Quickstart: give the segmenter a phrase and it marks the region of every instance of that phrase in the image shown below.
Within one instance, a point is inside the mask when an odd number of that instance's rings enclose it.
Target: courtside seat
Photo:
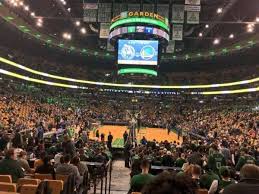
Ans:
[[[35,179],[38,179],[42,181],[47,179],[48,180],[53,180],[53,176],[50,174],[40,174],[36,173],[34,176]]]
[[[12,183],[12,179],[11,175],[0,175],[0,182],[11,183]]]
[[[198,189],[196,192],[196,194],[208,194],[208,190],[204,189]]]
[[[16,192],[16,184],[12,183],[10,183],[0,182],[0,194],[1,192],[1,191],[6,192]]]
[[[44,180],[49,183],[48,184],[48,185],[51,190],[52,190],[52,194],[60,194],[60,193],[63,189],[63,181],[61,180]]]
[[[21,186],[20,190],[20,194],[36,194],[36,193],[38,186],[38,185],[25,184]]]

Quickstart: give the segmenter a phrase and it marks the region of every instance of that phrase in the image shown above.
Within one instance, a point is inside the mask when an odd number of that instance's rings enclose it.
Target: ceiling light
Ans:
[[[209,24],[207,24],[206,23],[205,28],[209,28]]]
[[[35,13],[33,12],[31,12],[31,16],[34,17],[35,17]]]
[[[86,34],[86,29],[85,28],[81,28],[80,31],[82,34]]]
[[[24,6],[24,10],[27,11],[29,11],[29,6]]]
[[[199,35],[199,37],[202,37],[203,35],[204,34],[200,32]]]
[[[68,8],[67,11],[70,12],[71,12],[71,8]]]
[[[43,22],[42,18],[38,18],[37,21],[38,23],[42,23]]]
[[[36,24],[38,27],[42,27],[42,23],[41,22],[37,22]]]
[[[222,8],[218,8],[217,10],[217,14],[218,14],[222,13],[223,9]]]
[[[251,33],[254,32],[254,28],[247,28],[247,32]]]
[[[259,22],[259,17],[256,17],[256,22]]]
[[[62,35],[64,39],[69,40],[71,40],[72,37],[70,33],[64,32],[66,33],[62,33],[64,34]]]
[[[229,37],[231,39],[235,38],[234,37],[234,34],[230,34]]]
[[[220,41],[217,37],[215,40],[214,38],[213,44],[216,45],[220,43]]]
[[[80,26],[80,21],[76,21],[75,24],[76,26]]]

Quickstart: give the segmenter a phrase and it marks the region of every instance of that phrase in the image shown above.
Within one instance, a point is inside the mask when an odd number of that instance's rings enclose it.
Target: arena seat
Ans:
[[[6,183],[0,182],[0,194],[1,192],[1,191],[8,192],[16,192],[16,184],[12,183]]]
[[[39,184],[41,180],[40,179],[36,179],[24,178],[20,178],[17,183],[17,185],[19,185],[20,186],[29,184],[30,185],[39,185]]]
[[[22,185],[19,192],[21,193],[19,194],[36,194],[36,193],[38,186],[39,185],[25,184],[23,185]]]
[[[141,192],[133,192],[130,194],[141,194]]]
[[[61,180],[44,180],[49,183],[48,184],[48,185],[51,190],[52,190],[52,194],[60,194],[60,193],[63,189],[63,181]]]
[[[204,189],[198,189],[196,192],[196,194],[208,194],[208,190]]]
[[[50,174],[40,174],[36,173],[34,176],[35,179],[43,180],[42,181],[47,179],[48,180],[53,180],[53,176]]]
[[[68,175],[66,175],[56,174],[56,180],[60,180],[63,181],[64,184],[67,180],[68,178]]]
[[[4,183],[2,182],[8,183],[12,183],[12,179],[11,175],[0,175],[0,182],[1,182]]]

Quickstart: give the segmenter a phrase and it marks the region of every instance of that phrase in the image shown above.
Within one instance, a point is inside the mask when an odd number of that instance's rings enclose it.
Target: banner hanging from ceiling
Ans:
[[[185,0],[185,4],[194,5],[200,5],[201,1],[199,0]]]
[[[100,30],[99,37],[102,38],[108,38],[109,37],[110,29],[110,23],[101,23],[100,26]]]
[[[199,17],[200,13],[198,12],[187,12],[187,24],[199,24]]]
[[[174,40],[170,40],[168,43],[168,45],[166,49],[166,53],[174,53],[175,47],[175,41]]]
[[[125,3],[114,3],[113,6],[113,17],[120,15],[120,13],[127,11],[127,4]]]
[[[84,10],[83,21],[86,22],[96,22],[97,20],[97,16],[98,4],[96,0],[96,3],[83,3],[83,12]]]
[[[132,12],[136,11],[140,11],[140,4],[128,4],[128,11],[132,11]]]
[[[184,23],[184,10],[185,6],[183,5],[173,5],[172,8],[172,23]]]
[[[179,24],[175,24],[174,23],[173,28],[172,40],[183,40],[183,25]]]
[[[157,13],[162,16],[168,18],[169,18],[169,5],[167,4],[158,4],[157,7]]]
[[[98,6],[98,22],[109,22],[111,21],[111,17],[112,5],[111,3],[99,3]]]

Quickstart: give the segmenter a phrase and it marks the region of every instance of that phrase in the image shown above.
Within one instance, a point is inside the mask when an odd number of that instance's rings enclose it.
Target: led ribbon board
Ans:
[[[22,75],[8,71],[1,69],[0,70],[0,74],[8,75],[9,76],[24,80],[31,82],[47,85],[51,85],[52,86],[69,88],[78,89],[87,89],[89,88],[75,85],[71,85],[54,82],[41,80]],[[220,91],[210,91],[198,92],[198,94],[203,95],[212,95],[227,94],[231,94],[246,93],[257,92],[259,91],[259,87],[255,88],[250,88],[234,90]],[[189,94],[196,94],[196,92],[192,92]]]
[[[136,33],[143,33],[148,34],[155,35],[159,37],[163,38],[168,41],[169,41],[169,34],[165,31],[157,28],[144,26],[130,26],[126,27],[122,27],[114,29],[109,35],[109,39],[111,39],[118,36],[125,34]]]
[[[139,88],[160,89],[194,89],[211,88],[226,87],[240,85],[249,84],[257,82],[259,82],[259,77],[253,78],[254,79],[240,81],[225,83],[217,84],[197,85],[153,85],[125,84],[119,84],[103,82],[98,82],[94,81],[84,80],[77,79],[66,77],[50,74],[43,72],[38,71],[16,63],[7,59],[0,57],[0,62],[10,66],[14,66],[15,67],[34,74],[55,79],[73,82],[82,83],[92,85],[109,86],[114,87],[135,88]],[[255,91],[259,91],[259,87],[255,89],[257,90]],[[216,91],[219,92],[221,91]]]
[[[169,31],[169,26],[165,23],[159,20],[154,19],[150,18],[140,17],[130,17],[132,18],[127,18],[119,20],[111,24],[113,25],[110,26],[110,30],[112,30],[112,29],[117,27],[121,25],[127,24],[132,25],[137,23],[141,23],[153,25],[160,27],[166,30],[167,31]]]
[[[145,74],[150,75],[157,76],[157,72],[153,70],[140,68],[124,68],[119,70],[118,69],[118,73],[119,75],[126,74]]]

